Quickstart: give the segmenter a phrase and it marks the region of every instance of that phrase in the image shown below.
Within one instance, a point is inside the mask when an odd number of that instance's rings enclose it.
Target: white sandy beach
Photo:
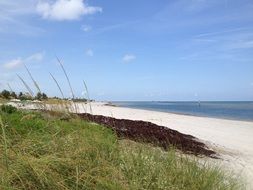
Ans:
[[[207,144],[210,148],[215,150],[219,154],[221,158],[218,162],[214,160],[215,163],[219,163],[225,168],[230,170],[230,169],[238,175],[243,177],[249,183],[248,189],[253,189],[253,122],[240,121],[223,119],[219,119],[204,117],[200,117],[161,112],[127,108],[120,107],[108,106],[103,103],[92,103],[92,108],[93,114],[108,116],[120,119],[142,120],[147,121],[174,129],[182,133],[193,135]],[[79,104],[79,109],[82,110],[82,108]],[[89,113],[88,106],[87,109]]]

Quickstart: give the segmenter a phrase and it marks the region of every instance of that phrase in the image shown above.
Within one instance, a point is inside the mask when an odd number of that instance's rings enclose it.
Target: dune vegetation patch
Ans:
[[[57,190],[68,189],[171,189],[176,190],[183,189],[203,189],[207,190],[216,189],[241,189],[241,185],[239,181],[220,169],[206,164],[201,165],[196,161],[180,154],[175,152],[173,149],[166,151],[151,146],[144,143],[138,143],[128,140],[119,140],[114,131],[98,124],[82,120],[74,115],[66,113],[21,111],[17,110],[10,113],[2,110],[0,120],[1,129],[0,136],[0,189],[15,189],[34,190],[53,189]]]

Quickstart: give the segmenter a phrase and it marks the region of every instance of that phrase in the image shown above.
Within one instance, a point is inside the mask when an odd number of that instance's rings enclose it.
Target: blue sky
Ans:
[[[41,87],[47,94],[61,96],[49,75],[50,71],[59,82],[63,89],[66,96],[70,96],[70,92],[63,74],[55,58],[55,54],[61,59],[70,77],[76,96],[82,96],[83,92],[82,79],[87,82],[92,99],[101,100],[166,100],[171,101],[180,100],[253,100],[253,0],[166,0],[153,1],[141,0],[116,1],[92,0],[87,1],[77,0],[22,0],[18,1],[10,0],[0,0],[0,89],[7,88],[8,82],[15,91],[26,91],[15,74],[21,75],[32,87],[32,83],[23,66],[24,62],[30,70]]]

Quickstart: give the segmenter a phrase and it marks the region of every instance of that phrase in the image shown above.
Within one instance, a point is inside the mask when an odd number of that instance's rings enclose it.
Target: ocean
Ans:
[[[118,101],[112,103],[116,105],[124,107],[133,108],[137,108],[141,109],[158,111],[174,113],[181,114],[199,116],[206,117],[219,118],[237,120],[249,121],[253,121],[253,101],[218,101],[188,102],[181,102],[159,101]]]

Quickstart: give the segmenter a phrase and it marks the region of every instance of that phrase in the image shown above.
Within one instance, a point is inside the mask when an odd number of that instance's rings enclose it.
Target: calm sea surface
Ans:
[[[136,108],[148,110],[152,110],[166,112],[191,115],[207,117],[220,118],[231,119],[238,120],[253,121],[253,101],[247,102],[227,102],[229,101],[224,102],[218,101],[220,102],[169,102],[165,101],[153,102],[148,102],[142,101],[140,102],[134,101],[130,102],[112,102],[119,106],[132,108]]]

